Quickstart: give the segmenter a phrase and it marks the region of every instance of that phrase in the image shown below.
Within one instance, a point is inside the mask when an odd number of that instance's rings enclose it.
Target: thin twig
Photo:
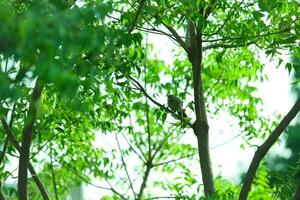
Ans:
[[[132,146],[126,137],[123,133],[121,133],[128,145],[129,145],[130,149],[132,149],[135,154],[144,162],[145,160],[143,159],[146,159],[142,157]]]
[[[176,40],[183,49],[188,53],[190,52],[190,50],[187,45],[182,39],[179,35],[174,28],[168,25],[162,21],[162,23],[173,35],[176,39]]]
[[[139,15],[146,0],[140,0],[138,8],[133,20],[132,26],[130,28],[128,33],[130,34],[133,30],[136,25],[138,18]]]
[[[287,28],[273,32],[267,33],[251,36],[251,38],[258,38],[265,37],[273,35],[281,34],[289,31],[292,30],[292,27],[288,27],[290,28]],[[221,38],[205,40],[202,41],[207,43],[210,42],[225,41],[229,40],[227,41],[237,40],[241,40],[243,41],[247,39],[248,38],[238,37],[227,37],[223,38]]]
[[[196,153],[189,154],[185,156],[179,157],[181,158],[171,159],[171,160],[160,163],[154,164],[155,167],[167,164],[174,162],[176,162],[183,159],[195,156],[198,152],[194,152]],[[241,133],[239,134],[238,134],[232,138],[224,142],[211,147],[210,150],[218,148],[225,145],[229,143],[237,138],[243,134]]]
[[[55,175],[54,170],[52,156],[52,154],[53,152],[51,147],[50,154],[50,168],[52,176],[53,190],[54,190],[55,198],[56,200],[60,199],[58,197],[57,187]]]
[[[155,197],[147,198],[144,200],[149,200],[162,199],[178,199],[178,197],[173,196],[175,197],[169,196],[164,196],[160,197]]]
[[[1,150],[0,155],[0,164],[1,164],[5,156],[6,151],[8,146],[9,139],[7,135],[3,146],[2,152]]]
[[[149,112],[148,99],[145,95],[145,104],[146,104],[145,108],[146,112],[147,128],[147,136],[148,148],[148,160],[151,160],[151,134],[150,125]],[[146,36],[145,50],[144,67],[144,84],[145,92],[147,92],[147,63],[148,39],[148,33]]]
[[[155,149],[153,156],[152,154],[153,159],[157,154],[163,147],[168,141],[169,137],[174,134],[173,133],[171,130],[168,135],[167,133],[164,138],[163,138],[159,144],[160,145],[156,148],[158,149]]]
[[[186,121],[182,116],[178,115],[173,112],[168,108],[163,105],[154,99],[147,93],[142,85],[135,79],[131,76],[130,75],[126,75],[126,77],[127,77],[134,82],[141,92],[152,102],[163,110],[167,111],[167,112],[172,114],[172,116],[174,116],[178,119],[182,121],[182,122],[187,124],[188,126],[192,128],[194,126],[191,123]]]
[[[124,197],[124,196],[111,187],[111,185],[107,179],[104,180],[109,184],[110,188],[97,185],[93,183],[83,176],[82,173],[77,171],[77,170],[70,166],[67,166],[70,164],[66,163],[60,161],[62,160],[55,160],[58,162],[65,168],[70,171],[79,178],[89,185],[90,185],[97,188],[105,190],[109,190],[111,191],[120,197],[121,199],[126,200],[128,199]],[[102,173],[95,165],[95,163],[92,164],[97,168],[98,172]],[[43,150],[42,151],[46,153],[48,153]]]
[[[136,194],[133,188],[133,185],[128,171],[127,166],[125,162],[122,150],[120,146],[120,145],[117,134],[115,132],[115,140],[116,138],[118,148],[120,153],[122,164],[125,170],[127,177],[127,178],[129,182],[130,187],[132,191],[134,198],[136,195]]]
[[[57,133],[53,135],[35,152],[31,154],[33,155],[31,155],[30,159],[34,158],[38,153],[39,155],[40,150],[41,152],[42,150],[45,146],[48,146],[46,145],[50,142],[60,134],[61,133]]]
[[[213,35],[217,34],[223,29],[226,24],[231,18],[234,14],[244,1],[245,0],[242,0],[236,7],[228,16],[225,20],[223,24],[218,28],[220,29],[217,29],[214,33],[210,34]]]
[[[163,165],[169,164],[175,162],[176,162],[183,159],[192,157],[196,155],[197,155],[198,152],[184,156],[181,157],[176,159],[172,159],[167,161],[155,164],[152,166],[157,167]]]
[[[217,0],[211,0],[210,4],[207,8],[204,13],[204,18],[207,19],[212,12],[213,9],[215,5]]]
[[[144,159],[141,160],[147,160],[147,156],[144,151],[143,151],[138,143],[138,141],[134,140],[136,144],[137,149],[138,148]],[[130,124],[132,128],[133,126],[132,121],[130,117]],[[133,135],[133,131],[134,130],[130,129],[132,135]],[[141,138],[140,142],[143,144],[143,140]]]
[[[210,50],[208,49],[221,48],[232,48],[243,47],[248,46],[252,44],[255,44],[256,41],[250,41],[250,42],[239,44],[213,44],[203,47],[203,51]]]
[[[15,116],[14,111],[15,111],[16,103],[15,104],[14,102],[13,107],[11,111],[11,115],[9,123],[9,127],[12,128],[13,121]]]

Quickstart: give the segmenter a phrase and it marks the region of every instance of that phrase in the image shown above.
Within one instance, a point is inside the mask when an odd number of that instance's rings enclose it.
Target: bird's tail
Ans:
[[[177,114],[182,118],[187,118],[188,117],[185,111],[185,109],[182,109],[178,111]]]

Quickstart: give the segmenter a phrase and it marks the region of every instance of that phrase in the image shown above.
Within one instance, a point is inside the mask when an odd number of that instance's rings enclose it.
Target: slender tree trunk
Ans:
[[[246,175],[245,180],[243,184],[242,189],[239,196],[239,200],[246,200],[251,189],[251,186],[253,182],[257,170],[261,161],[278,139],[285,129],[296,116],[300,110],[300,98],[299,98],[291,109],[287,114],[281,121],[264,143],[260,146],[258,148],[252,160]]]
[[[146,169],[143,179],[138,195],[138,196],[136,200],[141,200],[143,195],[144,189],[146,188],[146,184],[151,170],[153,165],[151,164],[153,163],[148,162],[146,165]]]
[[[28,174],[27,170],[29,161],[30,153],[30,149],[32,136],[37,113],[38,102],[40,98],[42,92],[43,86],[38,78],[32,94],[32,98],[30,104],[27,116],[24,122],[24,126],[22,134],[22,142],[19,161],[18,182],[18,191],[19,199],[22,200],[26,200],[28,199],[27,192],[27,174]]]
[[[29,163],[28,168],[31,174],[33,179],[37,186],[40,191],[41,194],[44,200],[48,200],[50,199],[46,190],[39,178],[35,170],[30,162]],[[4,130],[8,137],[11,143],[17,150],[19,153],[21,150],[21,148],[14,136],[9,126],[4,118],[2,117],[0,120],[2,123]]]
[[[28,167],[30,174],[31,172],[32,177],[38,188],[39,189],[42,196],[44,200],[50,200],[50,199],[46,190],[44,186],[38,176],[35,170],[30,162],[29,163]]]
[[[0,179],[0,200],[5,200],[5,198],[1,190],[2,188],[2,183]]]
[[[51,164],[50,168],[51,166],[50,170],[51,168],[52,180],[53,188],[55,196],[55,200],[58,200],[59,199],[58,196],[57,186],[56,181],[54,169],[53,165],[52,156],[52,154],[50,160],[51,158]]]
[[[196,120],[193,126],[193,131],[197,138],[198,142],[198,151],[200,160],[200,164],[202,175],[202,180],[203,180],[205,196],[207,197],[212,195],[215,191],[210,155],[209,150],[209,129],[206,112],[205,106],[205,102],[201,67],[202,63],[202,45],[201,36],[196,39],[195,37],[191,36],[192,40],[194,46],[189,54],[189,59],[192,64],[193,72],[193,79],[194,99],[196,116]]]

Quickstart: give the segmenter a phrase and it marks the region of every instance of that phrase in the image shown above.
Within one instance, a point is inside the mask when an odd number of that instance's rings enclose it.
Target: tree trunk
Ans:
[[[192,64],[193,72],[194,103],[195,105],[196,120],[193,126],[193,131],[197,138],[198,142],[198,150],[202,175],[202,180],[203,180],[205,196],[208,197],[212,195],[215,191],[214,183],[209,150],[209,129],[206,112],[204,95],[203,82],[201,72],[202,72],[201,68],[202,62],[202,43],[201,37],[193,41],[194,46],[189,54],[189,59]]]
[[[27,116],[24,121],[24,126],[22,134],[22,142],[21,146],[19,162],[18,181],[18,191],[19,199],[22,200],[26,200],[28,199],[27,192],[27,178],[28,170],[27,172],[29,162],[30,152],[31,141],[34,128],[35,121],[37,116],[37,112],[38,102],[41,96],[43,86],[39,78],[36,80],[36,84],[35,87],[33,91],[31,100]]]
[[[244,181],[239,197],[239,200],[246,200],[251,189],[251,186],[253,182],[255,175],[260,163],[264,157],[269,151],[272,146],[273,146],[285,129],[296,116],[300,110],[300,98],[299,98],[291,109],[287,114],[281,121],[273,131],[271,134],[263,144],[259,146],[251,162]]]
[[[28,168],[31,174],[33,179],[37,186],[40,191],[41,194],[44,200],[48,200],[50,199],[48,194],[46,190],[38,176],[35,170],[30,162],[29,163]],[[2,117],[0,120],[2,123],[4,130],[6,133],[11,143],[17,150],[19,152],[21,151],[21,147],[20,147],[11,130],[5,119]]]

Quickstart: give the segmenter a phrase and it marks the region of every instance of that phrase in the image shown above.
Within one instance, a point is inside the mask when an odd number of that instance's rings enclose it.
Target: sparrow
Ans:
[[[183,108],[183,101],[174,95],[169,95],[168,98],[168,107],[172,110],[170,111],[177,112],[177,114],[183,118],[187,117],[187,116],[184,109]]]

